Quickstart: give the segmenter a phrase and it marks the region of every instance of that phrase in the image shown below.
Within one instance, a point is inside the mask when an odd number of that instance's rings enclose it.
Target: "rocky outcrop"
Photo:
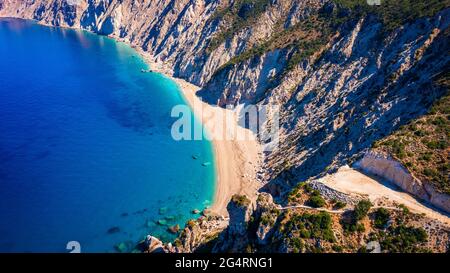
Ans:
[[[261,245],[265,245],[269,244],[272,235],[275,230],[275,225],[280,212],[274,202],[271,195],[267,193],[262,193],[258,196],[256,205],[255,216],[256,220],[258,224],[256,229],[256,233],[257,243]]]
[[[166,248],[167,252],[176,253],[192,253],[200,251],[207,252],[211,252],[212,247],[215,245],[219,236],[227,227],[229,223],[229,219],[221,216],[210,216],[206,217],[201,217],[196,220],[192,220],[187,223],[185,228],[174,242],[173,246],[167,243]]]
[[[445,48],[449,49],[448,34],[450,19],[450,11],[446,10],[434,18],[417,20],[383,38],[383,27],[374,17],[367,17],[344,29],[331,43],[328,50],[315,62],[305,61],[284,78],[279,86],[271,89],[264,103],[281,105],[281,120],[280,147],[268,155],[265,167],[268,171],[266,179],[288,189],[297,183],[349,164],[362,153],[371,147],[373,142],[387,135],[400,126],[425,113],[433,102],[447,91],[433,87],[432,77],[445,71],[450,59],[441,55]],[[435,36],[437,28],[440,32],[430,45],[430,37]],[[427,52],[417,59],[410,56],[421,56],[422,52]]]
[[[253,210],[250,200],[245,196],[235,195],[229,203],[227,207],[228,213],[230,218],[228,227],[222,232],[217,242],[212,251],[216,253],[242,253],[245,249],[249,241],[247,230],[249,221],[252,214]]]
[[[352,14],[349,10],[340,10],[333,0],[282,0],[268,1],[263,11],[248,24],[228,35],[215,46],[211,47],[212,40],[221,36],[230,24],[229,18],[220,15],[224,7],[233,7],[236,1],[180,0],[143,1],[121,0],[2,0],[0,15],[33,19],[43,24],[80,28],[116,38],[146,51],[160,64],[170,69],[171,74],[202,87],[201,96],[211,103],[223,106],[227,104],[254,103],[280,106],[280,144],[274,151],[267,154],[265,172],[262,176],[265,181],[277,186],[271,188],[289,188],[294,184],[347,164],[370,147],[373,142],[385,136],[403,124],[427,111],[432,102],[445,92],[433,86],[432,77],[443,72],[450,64],[450,56],[441,53],[449,51],[448,35],[450,20],[450,9],[444,9],[431,17],[412,20],[388,33],[377,16]],[[320,13],[330,17],[340,12],[354,19],[335,27],[329,41],[312,54],[287,67],[295,52],[293,47],[273,46],[247,58],[241,58],[244,53],[259,47],[277,34],[311,18]]]
[[[36,20],[42,24],[78,28],[113,37],[145,51],[160,65],[166,67],[171,75],[182,78],[201,87],[200,95],[209,102],[220,106],[241,104],[276,105],[280,106],[280,143],[273,151],[267,152],[260,177],[270,192],[279,197],[294,185],[351,163],[369,149],[374,141],[384,137],[400,126],[426,112],[432,103],[447,91],[434,86],[433,77],[449,70],[450,55],[442,53],[449,51],[450,9],[445,8],[432,15],[409,20],[392,30],[387,31],[381,20],[373,14],[353,14],[347,9],[342,10],[333,0],[277,0],[265,1],[265,8],[248,23],[224,36],[230,24],[229,18],[220,15],[224,8],[234,7],[239,1],[227,0],[171,0],[149,1],[119,0],[0,0],[0,17],[16,17]],[[311,53],[291,64],[296,52],[295,46],[283,46],[282,42],[271,47],[263,47],[266,41],[281,38],[277,35],[320,14],[331,17],[335,14],[349,17],[344,23],[334,26],[327,40]],[[380,172],[396,181],[404,189],[448,211],[448,198],[427,184],[410,177],[404,169],[381,160],[379,166],[389,165],[392,170]],[[250,207],[241,207],[234,203],[229,208],[233,215],[230,219],[230,228],[220,236],[229,238],[216,245],[216,251],[235,251],[246,244],[246,240],[236,241],[234,236],[243,236],[243,225],[249,221]],[[170,251],[194,251],[204,238],[205,231],[214,227],[203,227],[197,221],[198,227],[188,227],[184,231],[185,239],[181,245],[170,247]],[[271,229],[269,225],[259,225],[258,243],[265,244]],[[310,25],[316,35],[321,32],[315,23]],[[218,37],[225,37],[212,47],[212,41]],[[239,13],[247,13],[251,7],[247,5]],[[247,54],[256,48],[257,54]],[[308,51],[308,46],[299,51]],[[297,36],[300,32],[288,35]]]
[[[311,188],[320,192],[321,196],[322,196],[328,200],[338,201],[351,205],[355,205],[362,200],[363,200],[363,197],[359,196],[346,194],[333,189],[329,187],[323,183],[319,180],[314,180],[308,183],[311,187]]]
[[[148,235],[145,240],[141,243],[141,247],[143,251],[143,252],[154,253],[164,253],[165,251],[163,247],[163,244],[158,238]]]
[[[386,153],[372,151],[366,153],[363,158],[355,163],[354,166],[367,173],[375,175],[396,185],[405,191],[433,205],[438,208],[450,213],[450,196],[446,194],[442,193],[435,189],[431,183],[427,183],[418,179],[401,164]]]

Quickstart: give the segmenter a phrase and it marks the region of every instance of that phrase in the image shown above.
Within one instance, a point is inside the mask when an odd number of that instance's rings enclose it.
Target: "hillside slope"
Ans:
[[[367,5],[366,1],[358,0],[163,0],[157,1],[105,0],[0,0],[0,16],[17,17],[36,20],[43,24],[80,28],[117,38],[149,52],[159,62],[172,69],[173,76],[182,78],[201,87],[200,96],[210,103],[222,106],[242,103],[280,105],[281,125],[280,147],[267,154],[260,179],[274,196],[282,196],[298,183],[352,163],[372,147],[373,143],[388,136],[400,127],[427,113],[435,101],[447,94],[448,88],[435,82],[449,70],[450,60],[449,50],[450,0],[432,1],[385,0],[380,7]],[[431,180],[431,184],[448,193],[448,168],[438,175],[447,179],[437,181]],[[444,166],[448,166],[448,157],[444,157]],[[424,169],[419,172],[427,176]],[[403,160],[404,165],[411,161]]]

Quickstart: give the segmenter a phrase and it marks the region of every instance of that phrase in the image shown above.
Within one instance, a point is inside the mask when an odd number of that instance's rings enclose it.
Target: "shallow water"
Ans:
[[[192,217],[192,208],[202,209],[210,203],[214,191],[214,165],[202,166],[203,162],[213,162],[212,146],[208,141],[175,142],[169,132],[175,119],[170,116],[172,106],[185,103],[174,82],[157,73],[141,73],[147,66],[132,48],[111,39],[80,31],[45,27],[26,21],[3,18],[0,22],[0,252],[66,252],[67,241],[80,241],[82,252],[104,252],[115,251],[115,244],[124,243],[128,251],[147,234],[155,234],[169,240],[174,238],[167,231],[167,226],[158,225],[156,221],[166,218],[168,225],[181,224]]]

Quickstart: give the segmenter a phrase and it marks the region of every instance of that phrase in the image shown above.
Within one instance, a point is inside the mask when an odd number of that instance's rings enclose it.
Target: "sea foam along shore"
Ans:
[[[258,189],[263,185],[257,180],[257,172],[260,168],[262,161],[262,147],[252,132],[238,125],[238,121],[234,113],[230,113],[231,110],[211,105],[201,100],[196,94],[200,87],[179,78],[172,77],[173,72],[169,67],[170,65],[159,62],[147,52],[138,47],[133,47],[141,56],[154,72],[160,73],[171,79],[177,84],[185,99],[193,111],[195,115],[202,123],[206,131],[212,138],[216,168],[216,183],[214,201],[211,208],[212,212],[225,216],[228,214],[226,207],[231,198],[235,194],[244,194],[254,202],[256,198]],[[214,117],[225,117],[227,115],[233,117],[231,121],[226,123],[226,129],[223,134],[216,129],[217,124],[214,120]],[[239,140],[235,138],[226,138],[224,135],[227,131],[246,136],[245,140]]]

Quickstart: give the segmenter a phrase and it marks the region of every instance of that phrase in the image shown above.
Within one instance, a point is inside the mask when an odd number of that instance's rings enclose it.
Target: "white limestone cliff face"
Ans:
[[[368,17],[354,23],[353,27],[335,37],[319,60],[305,61],[283,79],[280,85],[270,90],[262,103],[282,105],[281,116],[282,131],[279,148],[267,156],[266,167],[269,171],[267,179],[282,188],[291,182],[294,184],[322,174],[327,170],[332,171],[343,165],[351,163],[360,154],[369,149],[374,141],[388,135],[401,125],[427,112],[433,101],[443,95],[447,90],[435,88],[432,78],[448,68],[450,59],[441,53],[449,50],[448,36],[449,32],[450,14],[448,9],[430,19],[419,19],[381,39],[382,26],[373,18]]]
[[[120,39],[151,53],[154,57],[172,67],[174,76],[181,77],[195,84],[203,86],[207,83],[218,69],[232,58],[262,40],[271,36],[275,25],[281,19],[287,20],[287,26],[300,20],[313,10],[318,9],[324,1],[320,0],[278,0],[259,18],[256,23],[237,34],[230,40],[223,43],[210,53],[206,53],[210,39],[230,22],[223,20],[210,20],[211,16],[222,7],[234,1],[230,0],[211,1],[207,0],[162,0],[158,1],[102,0],[1,0],[3,7],[0,11],[0,16],[16,17],[36,20],[43,24],[68,27],[81,28]],[[235,77],[235,86],[244,77],[253,78],[244,73]],[[259,75],[258,69],[251,68],[246,71]],[[248,85],[251,93],[255,85]],[[236,92],[241,92],[239,84]]]
[[[372,151],[366,153],[362,159],[356,162],[354,166],[367,173],[375,175],[384,179],[396,185],[405,191],[433,205],[438,208],[450,213],[450,196],[439,192],[429,183],[424,183],[417,178],[412,174],[400,163],[385,153]]]
[[[380,22],[372,16],[361,18],[342,26],[322,50],[301,61],[290,71],[283,73],[292,53],[292,49],[277,49],[223,68],[228,61],[274,34],[275,26],[281,24],[286,28],[306,19],[315,11],[325,6],[330,14],[335,7],[329,0],[273,0],[269,6],[253,23],[234,34],[213,50],[207,50],[211,39],[230,23],[225,20],[211,18],[222,7],[229,6],[234,0],[141,0],[0,0],[0,16],[17,17],[36,20],[43,24],[84,29],[119,39],[150,53],[154,58],[172,69],[172,74],[202,87],[201,96],[209,102],[223,106],[227,104],[252,103],[277,105],[281,106],[281,140],[277,149],[267,154],[262,176],[262,181],[268,183],[268,188],[280,192],[299,182],[349,163],[368,149],[374,141],[388,135],[399,126],[426,112],[433,101],[446,91],[433,87],[432,79],[450,66],[450,55],[441,53],[450,51],[449,35],[450,9],[445,9],[432,18],[423,18],[412,21],[386,35]]]

